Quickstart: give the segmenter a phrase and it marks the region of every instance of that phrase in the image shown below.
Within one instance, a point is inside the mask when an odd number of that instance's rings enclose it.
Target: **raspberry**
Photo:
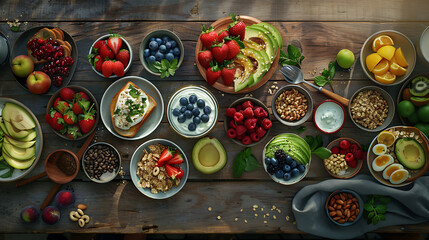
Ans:
[[[257,123],[257,119],[253,118],[248,118],[250,119],[246,119],[244,122],[244,126],[248,129],[253,129],[255,128]]]
[[[236,109],[234,108],[227,108],[226,111],[226,116],[232,118],[233,118],[235,113],[236,113]]]
[[[247,130],[245,126],[239,125],[236,127],[236,132],[238,136],[240,136],[244,134]]]
[[[341,149],[349,149],[351,144],[350,143],[350,142],[346,140],[342,140],[339,145]]]
[[[234,115],[234,120],[237,122],[243,121],[244,116],[243,115],[242,113],[238,112],[237,111]]]
[[[333,154],[339,154],[340,150],[339,147],[335,146],[336,147],[332,147],[331,152]]]
[[[246,133],[250,133],[248,134],[255,132],[256,132],[256,128],[252,128],[254,129],[247,129]]]
[[[253,108],[253,103],[249,100],[244,102],[243,102],[241,106],[242,106],[243,109],[249,108],[247,107]]]
[[[268,117],[268,113],[261,107],[257,107],[254,111],[255,116],[259,118],[264,118]]]
[[[248,145],[252,143],[252,140],[250,136],[247,135],[243,136],[243,137],[241,141],[243,144]]]
[[[360,150],[360,149],[359,145],[355,144],[351,144],[350,148],[350,152],[354,154],[359,150]]]
[[[254,114],[254,113],[251,107],[247,107],[243,112],[243,116],[248,119],[253,118]]]
[[[234,120],[230,120],[229,125],[230,128],[234,128],[235,129],[237,125],[236,125]]]
[[[352,168],[356,168],[357,166],[357,161],[355,158],[354,160],[347,162],[348,166],[350,166]]]
[[[238,111],[239,111],[243,109],[242,105],[238,105],[235,107],[237,112]]]
[[[234,128],[230,128],[229,130],[228,128],[227,135],[229,138],[235,138],[237,135],[236,130]]]
[[[340,153],[341,155],[345,155],[349,153],[350,152],[349,149],[340,149]]]
[[[260,140],[260,138],[256,132],[254,132],[250,134],[251,140],[254,142],[256,142]]]
[[[349,162],[355,160],[353,154],[351,153],[347,153],[345,157],[346,162]]]
[[[355,159],[357,160],[361,160],[363,156],[363,152],[360,150],[355,151],[357,152],[352,153]]]
[[[272,123],[268,118],[264,118],[266,119],[263,119],[262,123],[262,127],[267,130],[271,128],[272,127]]]
[[[265,135],[267,131],[266,130],[259,126],[259,127],[256,128],[256,132],[261,139],[264,135]]]

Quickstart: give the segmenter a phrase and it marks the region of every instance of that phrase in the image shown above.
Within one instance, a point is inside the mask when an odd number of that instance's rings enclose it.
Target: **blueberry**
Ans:
[[[197,98],[198,99],[196,95],[191,95],[189,98],[189,102],[193,104],[197,102]]]
[[[264,159],[266,165],[269,165],[271,163],[271,159],[267,157]]]
[[[278,164],[278,160],[274,158],[271,158],[271,164],[275,166],[279,165]]]
[[[172,112],[174,116],[179,116],[180,114],[180,110],[177,108],[173,109],[173,112]]]
[[[205,101],[201,99],[200,98],[197,102],[198,109],[199,108],[204,108],[205,105]]]
[[[180,113],[184,114],[183,113],[187,110],[185,106],[183,106],[182,108],[181,106]]]
[[[204,109],[203,108],[205,114],[209,115],[211,112],[211,108],[209,106],[205,106]]]
[[[156,60],[155,56],[152,55],[147,58],[148,62],[154,63]]]
[[[150,56],[150,49],[146,48],[145,50],[144,48],[144,57],[146,57],[146,58]]]
[[[178,122],[181,123],[185,122],[186,118],[183,114],[180,114],[178,117]]]
[[[196,127],[195,123],[189,123],[188,128],[188,130],[193,131],[197,130],[196,129]]]
[[[179,56],[180,54],[180,49],[177,47],[176,46],[173,50],[173,52],[175,56]]]
[[[162,39],[160,38],[156,38],[155,40],[158,44],[159,45],[163,44],[162,43]]]
[[[155,41],[151,41],[149,44],[149,49],[153,51],[159,50],[158,49],[159,44]]]
[[[171,49],[171,42],[166,42],[165,45],[167,49]]]
[[[283,170],[278,170],[275,174],[276,177],[279,178],[283,178],[284,174]]]
[[[283,168],[284,172],[290,172],[291,171],[291,167],[289,165],[285,164]]]
[[[173,58],[179,60],[179,58],[180,57],[176,56]]]
[[[164,36],[162,39],[164,44],[165,43],[166,43],[170,41],[169,37],[168,36]]]
[[[193,124],[194,122],[197,126],[201,121],[200,117],[196,116],[193,118]]]
[[[297,162],[293,160],[291,164],[290,165],[290,166],[292,169],[297,167]]]
[[[162,53],[166,53],[167,51],[167,49],[165,45],[160,45],[159,47],[159,51]]]
[[[194,109],[194,105],[190,103],[189,104],[188,103],[186,107],[188,108],[186,109],[192,111]]]
[[[173,49],[171,49],[170,48],[169,53],[172,53],[174,57],[173,51]]]
[[[286,163],[290,165],[291,164],[293,160],[291,156],[288,155],[286,158]]]
[[[174,59],[174,55],[171,53],[167,53],[165,56],[165,58],[169,61],[170,61]]]
[[[306,167],[303,165],[298,165],[297,169],[298,169],[300,173],[304,173],[306,171]]]
[[[186,110],[184,114],[187,119],[190,119],[192,116],[193,115],[191,111],[190,110]]]
[[[150,56],[155,56],[155,55],[157,51],[155,51],[151,50],[150,52]]]
[[[177,45],[177,42],[173,40],[171,41],[170,41],[172,49],[173,47],[174,49]]]
[[[153,37],[151,38],[150,39],[150,43],[151,41],[155,41],[157,40]]]
[[[288,180],[291,178],[291,174],[287,172],[283,175],[283,179],[287,181]]]
[[[292,177],[298,176],[300,172],[299,171],[297,168],[293,168],[291,172]]]
[[[162,53],[158,51],[155,55],[155,57],[157,61],[162,61],[160,60],[164,59],[164,54],[162,54]]]
[[[201,118],[202,122],[207,123],[209,120],[209,116],[205,114],[201,115]]]
[[[181,97],[179,101],[182,106],[184,106],[188,105],[188,99],[186,97],[182,97],[182,99]]]
[[[193,115],[196,117],[200,115],[200,110],[198,108],[194,108],[192,111]]]

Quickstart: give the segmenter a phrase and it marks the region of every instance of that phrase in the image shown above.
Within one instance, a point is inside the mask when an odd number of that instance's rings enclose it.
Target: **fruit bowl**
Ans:
[[[219,90],[227,93],[236,94],[248,93],[257,89],[266,83],[271,77],[274,73],[277,67],[279,58],[279,48],[273,55],[273,61],[270,67],[265,74],[257,83],[250,87],[246,87],[237,92],[234,90],[234,86],[227,86],[220,80],[217,81],[211,86]],[[198,59],[198,53],[205,49],[203,44],[199,37],[195,50],[195,58],[198,69],[202,77],[207,81],[206,73],[206,69],[201,65]],[[210,26],[214,28],[214,31],[218,33],[225,29],[227,29],[229,24],[232,23],[231,17],[224,17],[214,22]],[[244,23],[247,27],[248,26],[261,23],[261,21],[253,17],[247,16],[240,16],[240,18]],[[270,32],[265,29],[264,33]],[[282,39],[278,42],[282,44]],[[268,38],[273,39],[273,38],[270,37]]]
[[[307,142],[296,134],[285,133],[276,136],[269,141],[264,148],[262,155],[262,163],[267,174],[276,182],[285,185],[292,185],[302,180],[307,174],[309,170],[311,161],[311,152],[310,147]],[[281,149],[287,153],[284,165],[282,168],[278,165],[281,165],[283,161],[281,157],[276,156],[276,151]],[[283,171],[283,177],[281,177],[279,171]],[[277,159],[277,164],[276,166],[273,158]],[[272,170],[272,165],[275,165],[273,172]],[[287,158],[291,157],[292,161]],[[287,165],[290,167],[285,167]]]
[[[335,224],[339,226],[343,226],[344,227],[352,225],[359,221],[363,215],[364,209],[364,203],[362,199],[359,194],[354,191],[346,189],[340,189],[330,194],[326,200],[325,205],[325,211],[329,219]],[[341,213],[341,218],[346,212],[345,217],[342,222],[340,219],[334,220],[335,217],[337,217],[337,214],[332,214],[333,216],[329,213],[338,210],[332,206],[339,205],[345,207],[347,207],[339,203],[344,202],[348,202],[349,199],[352,199],[351,203],[352,207],[350,208],[346,208],[343,211],[342,207],[338,209]],[[353,221],[348,221],[347,214],[352,217]],[[348,212],[352,212],[354,213],[346,213],[347,209],[349,209]],[[337,200],[342,200],[340,201],[337,204]]]
[[[162,38],[167,37],[171,40],[174,40],[177,45],[177,46],[180,51],[179,56],[173,55],[177,60],[178,58],[177,69],[178,69],[182,63],[184,58],[184,47],[182,42],[178,36],[173,32],[168,30],[162,29],[160,30],[156,30],[151,32],[145,37],[140,45],[139,53],[139,57],[142,64],[147,71],[153,75],[157,76],[161,76],[161,75],[156,68],[154,68],[153,64],[148,62],[145,55],[145,49],[149,49],[149,44],[152,40],[156,40],[158,37],[161,41]],[[162,44],[167,44],[163,40]],[[175,50],[172,46],[170,50]]]
[[[61,90],[68,88],[72,90],[76,93],[82,92],[86,94],[88,98],[90,103],[89,108],[93,104],[92,110],[93,108],[95,111],[95,123],[89,131],[85,133],[81,132],[81,135],[82,136],[76,136],[76,138],[68,138],[68,132],[62,133],[58,131],[51,127],[50,127],[54,133],[64,139],[71,140],[81,140],[89,136],[96,128],[100,117],[99,116],[100,109],[97,101],[90,91],[83,87],[75,85],[70,85],[70,86],[60,89],[52,95],[47,105],[46,110],[46,115],[50,114],[51,108],[54,108],[54,105],[57,98],[61,99],[60,94]],[[76,118],[74,125],[65,124],[71,128],[78,128],[80,132],[81,128],[78,123],[78,118],[79,116],[75,114]],[[73,108],[75,106],[70,103],[77,103],[74,99],[73,101],[66,101],[67,104],[73,107],[71,109],[74,113]],[[72,132],[72,130],[69,131]],[[77,98],[72,98],[75,99]]]
[[[397,31],[391,30],[385,30],[374,33],[370,36],[364,43],[361,49],[360,56],[360,61],[362,68],[367,76],[375,83],[384,86],[390,86],[399,84],[405,81],[412,73],[416,63],[416,51],[414,46],[412,42],[408,37],[401,33]],[[408,65],[406,68],[406,73],[401,76],[397,76],[395,81],[389,84],[383,83],[376,80],[374,75],[368,68],[366,61],[367,56],[375,52],[372,49],[374,39],[382,35],[386,35],[390,37],[393,41],[395,48],[401,48],[404,56]],[[381,58],[377,58],[378,61],[381,61]]]
[[[101,40],[107,40],[111,36],[115,34],[107,34],[100,37],[96,40],[94,42],[89,50],[88,57],[89,58],[91,67],[95,73],[102,77],[105,77],[102,73],[101,71],[98,71],[90,59],[92,59],[98,56],[93,53],[94,47],[97,42]],[[131,46],[128,42],[124,37],[120,37],[123,43],[120,49],[123,50],[123,49],[128,50],[129,54],[129,60],[127,66],[125,66],[124,71],[124,75],[127,73],[131,66],[132,61],[133,57],[133,54]],[[112,73],[108,78],[115,78],[120,77]]]
[[[363,164],[363,160],[359,159],[358,161],[357,159],[357,167],[353,168],[349,166],[348,167],[344,172],[344,173],[340,175],[332,172],[328,169],[327,164],[323,163],[325,169],[332,177],[342,179],[348,179],[354,177],[361,169]],[[352,144],[356,144],[359,147],[358,150],[362,151],[360,144],[356,141],[350,138],[339,138],[332,141],[328,144],[326,148],[332,151],[333,147],[341,147],[340,142],[344,140],[345,140]],[[363,153],[364,152],[359,153],[362,155]],[[347,164],[347,162],[344,163]],[[352,154],[355,155],[357,154]]]
[[[234,131],[237,136],[237,122],[233,120],[235,118],[225,115],[224,127],[225,131],[230,139],[235,143],[241,146],[246,147],[250,147],[256,145],[264,140],[269,134],[271,128],[265,129],[262,125],[262,119],[266,119],[270,120],[270,117],[268,109],[262,102],[255,98],[251,97],[244,97],[239,99],[238,99],[232,103],[229,107],[229,109],[237,109],[237,107],[242,108],[242,110],[246,110],[242,105],[242,104],[249,101],[252,103],[253,107],[252,113],[253,117],[251,118],[257,119],[256,127],[254,127],[255,132],[251,130],[246,126],[246,122],[244,119],[241,125],[245,127],[246,132],[241,135],[234,138],[229,135],[229,131]],[[262,107],[266,114],[266,116],[260,117],[255,117],[255,108]],[[243,135],[249,136],[251,140],[251,144],[243,144],[244,138],[240,140]],[[242,118],[248,120],[245,116]],[[230,130],[232,128],[235,130]],[[259,130],[257,129],[262,128]],[[228,115],[228,109],[227,112]]]

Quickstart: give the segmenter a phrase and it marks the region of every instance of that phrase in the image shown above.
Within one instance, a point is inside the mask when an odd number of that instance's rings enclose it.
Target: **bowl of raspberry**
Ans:
[[[328,158],[323,160],[323,162],[325,169],[332,177],[342,179],[348,179],[353,177],[358,174],[362,166],[367,154],[363,150],[360,144],[356,141],[350,138],[337,138],[331,142],[327,145],[327,149],[331,150],[331,156]]]
[[[253,146],[263,141],[268,134],[272,126],[268,109],[262,102],[257,99],[250,97],[243,97],[233,102],[226,110],[226,119],[224,122],[224,127],[228,137],[234,142],[242,146],[248,147]]]

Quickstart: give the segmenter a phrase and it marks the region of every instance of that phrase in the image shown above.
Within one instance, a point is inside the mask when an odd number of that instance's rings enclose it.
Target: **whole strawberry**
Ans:
[[[78,123],[82,133],[86,133],[90,131],[94,125],[95,123],[95,119],[94,114],[95,116],[95,111],[93,108],[93,104],[90,109],[83,114],[79,115],[79,119]]]
[[[70,139],[75,139],[81,136],[82,136],[82,135],[78,126],[71,126],[73,127],[68,127],[67,132],[67,137]]]
[[[207,49],[211,49],[211,46],[215,43],[213,42],[217,41],[218,36],[216,32],[214,31],[213,27],[211,27],[208,29],[207,30],[204,24],[202,27],[202,34],[200,35],[200,39],[203,44]]]
[[[76,116],[72,110],[69,110],[65,112],[63,116],[64,122],[69,125],[73,125],[77,120]]]
[[[98,53],[100,48],[104,45],[106,45],[106,41],[104,40],[100,40],[98,41],[94,44],[93,49],[95,53]]]
[[[77,115],[85,113],[83,112],[87,110],[88,110],[90,106],[90,102],[86,100],[82,99],[80,100],[75,102],[72,107],[72,111]]]
[[[97,71],[101,72],[102,70],[102,65],[104,62],[103,57],[102,59],[101,55],[97,55],[94,59],[94,67],[95,67]]]
[[[103,60],[110,59],[114,59],[115,55],[113,51],[106,45],[102,45],[104,46],[101,46],[100,51],[99,50],[100,55]]]
[[[235,57],[240,51],[240,49],[244,48],[244,43],[239,40],[237,36],[236,38],[235,38],[231,40],[226,43],[228,47],[228,53],[226,59],[229,60]]]
[[[116,56],[116,60],[120,61],[120,63],[121,61],[125,69],[127,67],[130,60],[130,55],[128,50],[124,49],[123,49],[121,50],[120,50],[118,54]]]
[[[121,61],[115,61],[113,67],[113,74],[117,75],[118,77],[122,77],[124,74],[124,66]]]
[[[236,14],[231,13],[230,15],[233,22],[230,24],[229,25],[229,31],[230,35],[235,36],[240,36],[240,40],[243,41],[245,36],[245,27],[246,27],[243,21],[240,20],[239,16],[234,15]]]
[[[78,101],[82,99],[89,101],[89,98],[87,94],[83,92],[79,92],[75,94],[74,98]]]
[[[59,113],[64,114],[65,111],[69,109],[69,104],[65,101],[61,100],[59,96],[58,98],[55,99],[54,103],[54,107]]]
[[[226,86],[230,86],[232,84],[235,77],[234,76],[235,72],[235,68],[230,68],[224,67],[221,72],[222,79],[224,83]]]
[[[198,53],[198,60],[201,65],[206,69],[210,66],[210,62],[213,60],[213,56],[211,51],[207,50],[206,50]]]
[[[104,77],[109,78],[113,73],[114,65],[115,65],[113,61],[109,60],[105,61],[102,65],[102,73]]]
[[[207,68],[206,73],[207,83],[208,81],[209,85],[213,85],[220,77],[221,75],[221,71],[217,65],[214,65]]]
[[[213,56],[216,60],[219,63],[223,63],[224,59],[225,61],[228,55],[229,49],[228,45],[227,45],[222,42],[222,43],[217,44],[213,45],[212,52]]]
[[[54,109],[52,107],[49,112],[50,113],[47,113],[45,117],[46,121],[53,129],[58,131],[62,130],[64,125],[64,121],[62,115]]]
[[[230,35],[227,29],[225,29],[221,31],[218,35],[217,41],[220,42],[222,42],[224,38],[229,37]]]
[[[74,96],[76,93],[75,91],[67,87],[61,89],[59,95],[60,93],[60,98],[63,100],[72,101],[74,97]]]

